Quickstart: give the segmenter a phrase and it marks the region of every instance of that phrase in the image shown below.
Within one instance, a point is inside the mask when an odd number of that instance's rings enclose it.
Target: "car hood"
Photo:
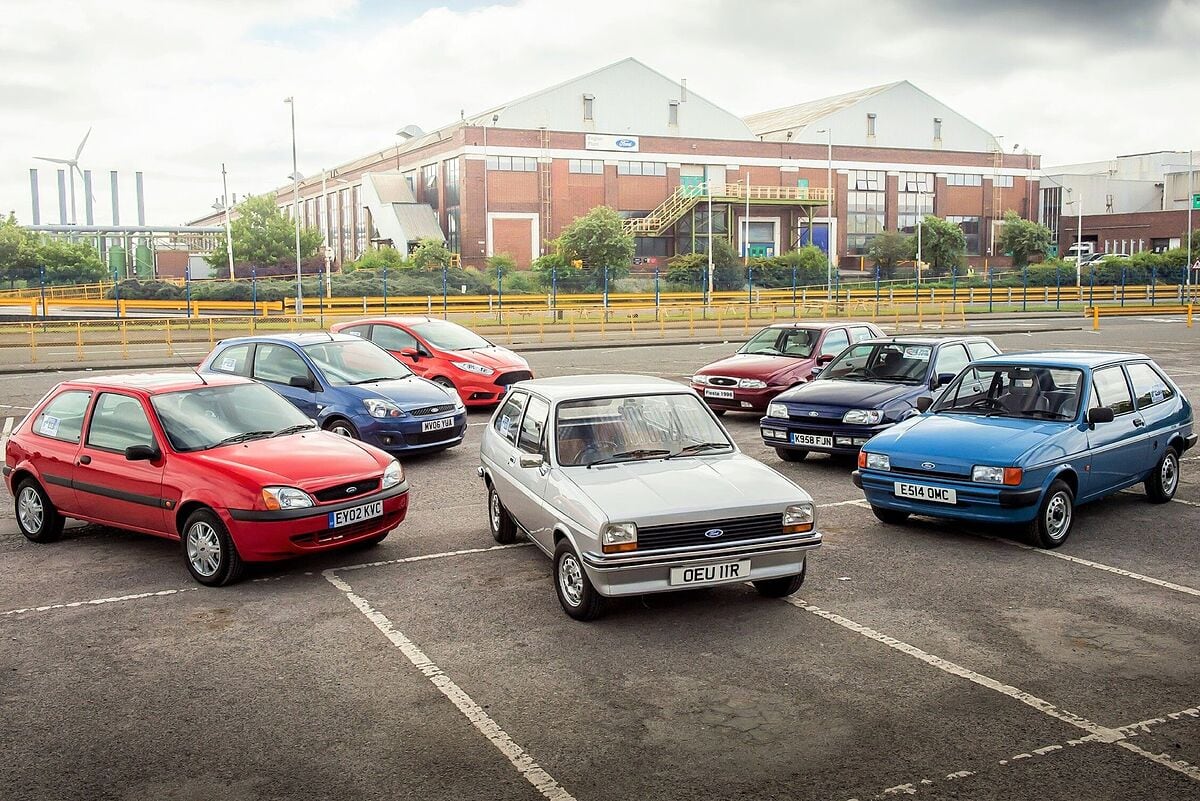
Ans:
[[[865,450],[888,454],[893,467],[908,467],[969,475],[972,465],[981,464],[1020,466],[1025,455],[1037,448],[1053,450],[1053,438],[1076,424],[1072,422],[1044,421],[995,416],[990,417],[941,413],[922,415],[903,422],[877,435],[868,442]],[[923,463],[934,463],[936,468],[925,468]]]
[[[697,374],[720,375],[738,378],[751,378],[766,379],[781,373],[807,365],[811,366],[813,360],[798,357],[776,356],[757,354],[736,354],[707,365],[696,372]]]
[[[315,430],[283,437],[255,440],[187,454],[191,461],[225,474],[237,474],[265,485],[295,486],[308,491],[380,475],[391,458],[358,441],[327,432]]]
[[[688,457],[670,460],[646,460],[566,470],[568,477],[601,511],[610,522],[631,521],[643,526],[714,520],[783,511],[788,504],[811,502],[811,496],[788,479],[756,460],[739,453],[725,455]]]
[[[488,367],[498,371],[509,369],[516,369],[525,370],[529,368],[526,360],[510,350],[499,346],[491,346],[486,348],[463,350],[447,350],[443,351],[447,359],[466,361]]]
[[[849,408],[881,408],[893,402],[917,397],[928,390],[923,384],[905,384],[827,379],[819,379],[787,391],[776,397],[776,401],[815,406],[835,406]]]
[[[442,404],[456,401],[456,394],[433,382],[414,375],[408,378],[337,387],[336,389],[361,399],[372,398],[381,398],[391,401],[405,411],[425,406]]]

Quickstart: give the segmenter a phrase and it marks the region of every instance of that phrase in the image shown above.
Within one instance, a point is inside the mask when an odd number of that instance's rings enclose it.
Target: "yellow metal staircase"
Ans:
[[[760,204],[781,205],[823,206],[830,205],[830,191],[826,188],[815,188],[795,186],[755,186],[737,182],[714,186],[713,202],[728,203],[749,200]],[[644,217],[626,219],[623,224],[623,232],[636,237],[646,237],[661,236],[685,214],[701,201],[706,201],[708,197],[706,184],[680,186],[656,208]]]

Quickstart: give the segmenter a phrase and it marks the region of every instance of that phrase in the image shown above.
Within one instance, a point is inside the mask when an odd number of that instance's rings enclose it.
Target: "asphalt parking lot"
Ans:
[[[929,798],[1150,799],[1200,797],[1200,456],[1187,453],[1175,502],[1151,506],[1137,489],[1080,509],[1072,539],[1055,552],[1030,549],[996,531],[922,519],[899,529],[878,523],[849,479],[850,463],[822,457],[788,465],[759,442],[756,417],[727,415],[724,423],[744,450],[797,481],[820,503],[825,545],[810,560],[807,582],[791,600],[767,600],[740,584],[619,602],[597,623],[579,624],[560,612],[547,560],[531,546],[492,547],[476,465],[483,413],[473,413],[466,443],[450,452],[406,461],[413,496],[408,519],[378,548],[255,569],[244,584],[213,590],[192,583],[175,544],[77,523],[60,543],[36,546],[19,535],[7,493],[0,516],[0,798],[9,799],[810,799]],[[1199,331],[1169,317],[1105,321],[1104,331],[1059,331],[994,337],[1004,351],[1075,347],[1139,350],[1153,355],[1193,401],[1200,399]],[[529,355],[538,374],[642,372],[678,379],[736,345],[683,345],[540,352]],[[64,373],[0,377],[0,434],[59,379]]]

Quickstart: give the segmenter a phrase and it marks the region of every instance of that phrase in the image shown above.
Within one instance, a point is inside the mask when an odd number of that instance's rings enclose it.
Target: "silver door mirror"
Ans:
[[[521,468],[539,468],[543,463],[543,456],[540,454],[531,454],[524,453],[520,454],[518,463]]]

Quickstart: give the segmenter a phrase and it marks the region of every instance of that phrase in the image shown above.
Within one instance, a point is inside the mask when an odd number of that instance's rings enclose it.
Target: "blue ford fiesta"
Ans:
[[[325,429],[344,436],[359,439],[394,454],[446,449],[462,443],[466,426],[466,411],[456,391],[415,376],[404,364],[374,344],[350,335],[319,333],[249,337],[222,341],[202,363],[199,371],[243,375],[265,383]]]
[[[1071,532],[1075,507],[1142,482],[1152,503],[1169,502],[1179,485],[1180,455],[1196,444],[1191,405],[1158,365],[1142,354],[1090,352],[1041,352],[991,357],[974,362],[946,388],[925,414],[905,421],[871,439],[859,453],[859,469],[852,474],[879,520],[899,525],[911,514],[1008,525],[1044,548],[1061,546]]]
[[[970,361],[1000,353],[994,344],[984,337],[911,337],[863,340],[840,352],[820,373],[817,379],[779,394],[773,399],[759,425],[762,439],[785,461],[801,461],[810,451],[853,456],[871,437],[917,412],[916,401],[950,382]]]

